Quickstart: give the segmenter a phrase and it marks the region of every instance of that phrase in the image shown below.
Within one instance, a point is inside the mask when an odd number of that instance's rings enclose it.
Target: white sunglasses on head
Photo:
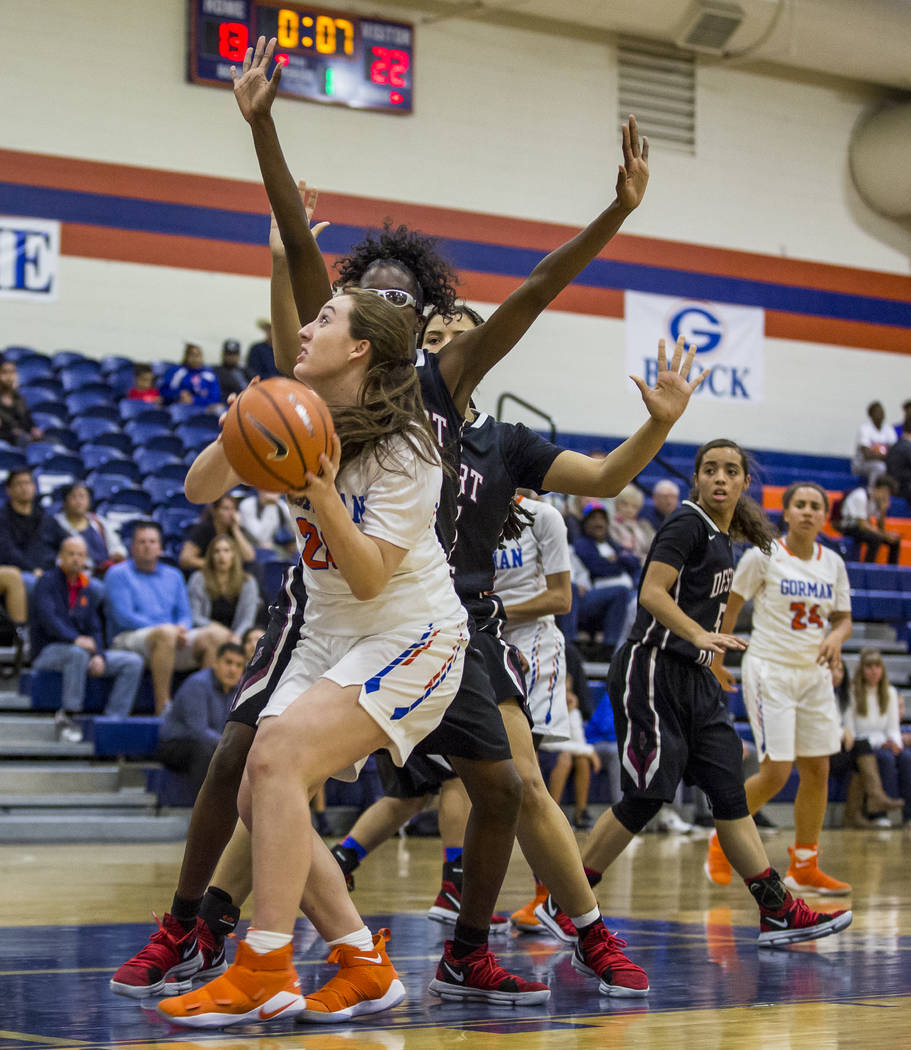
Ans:
[[[378,296],[398,308],[403,308],[409,306],[417,310],[417,305],[415,297],[403,290],[399,289],[387,289],[363,288],[362,290]]]

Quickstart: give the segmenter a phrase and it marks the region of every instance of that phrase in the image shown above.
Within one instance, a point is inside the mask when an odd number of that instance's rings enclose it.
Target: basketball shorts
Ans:
[[[565,642],[563,635],[552,619],[535,621],[509,628],[506,632],[506,639],[519,649],[529,666],[525,676],[527,690],[527,705],[531,716],[533,734],[545,743],[564,741],[570,738],[569,716],[566,701],[566,675]]]
[[[468,637],[466,619],[456,619],[416,628],[406,628],[368,637],[322,636],[301,638],[276,688],[260,714],[260,719],[279,716],[321,677],[343,687],[361,685],[358,703],[389,737],[388,749],[396,765],[403,765],[414,746],[438,726],[460,683]],[[336,779],[355,780],[368,756],[364,755],[350,766],[333,774]]]
[[[830,671],[822,666],[794,667],[750,655],[748,650],[742,660],[741,681],[744,699],[760,761],[767,757],[774,761],[792,761],[797,757],[830,755],[839,751],[841,742],[841,726]]]
[[[699,786],[710,798],[743,796],[742,744],[736,732],[721,687],[709,669],[636,642],[626,642],[612,659],[607,684],[614,716],[621,767],[621,785],[625,797],[672,801],[680,781]],[[747,813],[744,795],[743,812]]]
[[[149,636],[157,628],[150,626],[129,631],[121,632],[112,639],[111,648],[130,652],[140,655],[147,663],[149,658]],[[188,630],[187,639],[187,644],[175,649],[174,669],[178,671],[189,671],[199,668],[201,662],[195,651],[195,647],[200,633],[200,628]]]
[[[399,799],[419,798],[428,795],[436,794],[445,781],[457,776],[446,759],[440,755],[424,755],[414,750],[403,766],[395,765],[388,751],[384,749],[375,753],[376,766],[384,792],[388,796]]]

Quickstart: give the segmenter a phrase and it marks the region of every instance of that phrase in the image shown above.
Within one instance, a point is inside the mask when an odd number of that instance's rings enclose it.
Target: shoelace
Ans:
[[[176,938],[167,930],[159,916],[153,912],[153,916],[159,928],[150,936],[149,941],[137,954],[132,961],[136,963],[153,963],[157,965],[167,960],[167,954],[172,950],[176,950]]]
[[[627,942],[623,938],[602,926],[597,935],[597,943],[593,944],[590,949],[594,956],[600,956],[607,955],[613,969],[617,969],[618,965],[631,967],[636,970],[641,969],[624,956],[621,949],[627,947]]]
[[[511,974],[499,965],[493,953],[488,951],[475,962],[470,963],[473,973],[471,977],[487,985],[498,984],[505,980],[514,978]],[[458,964],[464,964],[467,959],[457,960]]]

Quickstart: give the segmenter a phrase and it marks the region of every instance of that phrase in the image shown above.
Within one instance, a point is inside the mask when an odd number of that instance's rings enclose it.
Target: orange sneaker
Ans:
[[[317,991],[306,996],[304,1009],[296,1016],[299,1023],[311,1022],[329,1024],[344,1022],[361,1015],[370,1014],[394,1007],[405,998],[405,990],[385,950],[390,934],[389,929],[383,929],[373,936],[373,952],[365,952],[351,945],[338,945],[331,950],[328,961],[339,965],[339,972]]]
[[[791,860],[784,882],[790,890],[800,893],[812,893],[829,896],[840,896],[849,894],[852,890],[851,885],[827,875],[818,868],[818,851],[814,851],[811,856],[803,860],[797,857],[795,847],[787,847]]]
[[[548,889],[541,883],[536,882],[535,889],[535,896],[533,900],[515,912],[510,917],[510,924],[519,931],[534,933],[546,933],[547,931],[538,920],[534,913],[536,908],[544,903],[548,895]]]
[[[725,855],[719,841],[717,832],[713,831],[709,841],[707,856],[704,866],[704,870],[709,879],[717,885],[726,886],[732,882],[732,867]]]
[[[235,961],[224,974],[195,990],[177,997],[163,1000],[158,1006],[159,1015],[178,1025],[201,1028],[217,1028],[247,1022],[264,1022],[276,1017],[294,1016],[304,1005],[297,974],[293,966],[291,944],[263,955],[254,952],[243,940],[238,946]]]

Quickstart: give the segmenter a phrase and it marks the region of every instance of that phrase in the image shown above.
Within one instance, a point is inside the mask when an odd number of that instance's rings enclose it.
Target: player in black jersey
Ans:
[[[715,655],[746,646],[739,638],[719,632],[733,576],[732,538],[747,540],[768,551],[773,535],[771,526],[745,492],[749,484],[747,456],[733,441],[719,438],[702,446],[696,456],[692,497],[666,520],[654,539],[643,570],[637,616],[627,641],[611,662],[608,683],[620,752],[623,798],[596,823],[582,854],[587,868],[600,875],[673,795],[682,778],[700,787],[708,796],[725,854],[753,894],[760,909],[760,947],[774,947],[829,935],[849,926],[852,912],[816,913],[790,894],[771,865],[747,807],[742,774],[742,749],[719,684],[710,668]]]

